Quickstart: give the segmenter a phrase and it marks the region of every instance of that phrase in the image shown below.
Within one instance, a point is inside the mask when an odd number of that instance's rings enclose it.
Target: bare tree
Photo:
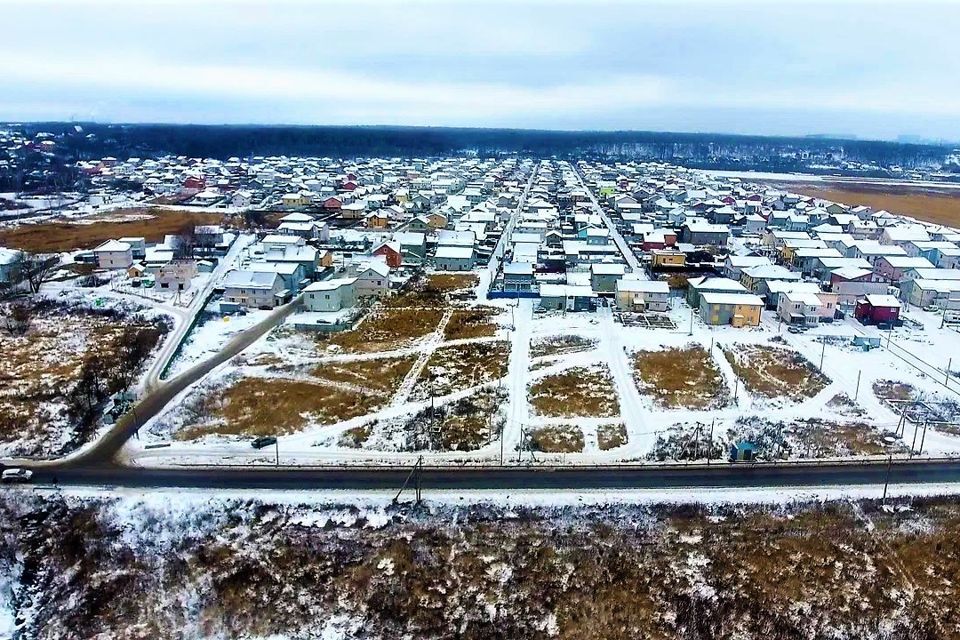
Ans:
[[[34,294],[38,293],[43,284],[47,282],[51,279],[60,263],[58,256],[43,256],[27,254],[23,254],[20,265],[20,269],[21,277],[27,282],[30,293]]]

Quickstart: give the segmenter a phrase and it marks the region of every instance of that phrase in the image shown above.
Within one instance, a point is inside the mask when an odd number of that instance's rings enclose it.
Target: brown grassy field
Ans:
[[[493,320],[501,313],[499,309],[486,307],[470,308],[454,312],[445,328],[444,335],[445,340],[454,340],[492,336],[496,333],[497,325]]]
[[[282,379],[244,378],[225,389],[217,390],[200,399],[199,421],[175,432],[177,440],[190,440],[212,434],[249,436],[282,435],[295,432],[304,427],[310,417],[322,423],[331,423],[364,415],[383,403],[383,396],[364,395],[320,384]]]
[[[355,329],[341,333],[321,336],[317,339],[323,343],[340,346],[346,352],[367,353],[396,349],[435,331],[444,313],[438,309],[391,308],[380,310],[375,310]]]
[[[332,381],[352,384],[374,391],[391,394],[395,391],[411,368],[416,360],[416,355],[406,357],[326,363],[316,368],[314,375],[320,378]]]
[[[178,234],[194,226],[220,223],[223,219],[222,214],[181,211],[167,211],[147,209],[129,209],[102,214],[103,219],[97,222],[80,224],[57,222],[38,224],[24,224],[17,227],[0,231],[0,246],[16,248],[35,253],[49,253],[92,248],[107,240],[127,236],[142,236],[149,242],[161,242],[166,234]],[[124,216],[137,216],[149,214],[150,218],[116,221]],[[98,220],[94,217],[86,220]]]
[[[393,308],[410,307],[426,308],[445,307],[449,304],[447,298],[448,294],[464,290],[476,285],[478,278],[475,274],[432,274],[408,283],[405,289],[398,294],[384,301],[382,305]]]
[[[41,315],[32,319],[29,331],[24,335],[12,335],[0,328],[0,443],[18,443],[18,450],[28,455],[57,453],[61,450],[65,407],[69,396],[79,380],[83,364],[88,361],[104,363],[117,353],[124,327],[139,326],[132,323],[93,316],[69,314],[58,310],[48,315]]]
[[[451,346],[439,348],[432,354],[423,371],[412,396],[415,399],[426,399],[431,395],[442,396],[485,383],[494,381],[506,375],[509,352],[509,343],[502,341],[492,341]]]
[[[756,394],[770,398],[782,397],[797,401],[814,396],[829,384],[830,380],[814,368],[812,364],[795,351],[779,347],[740,344],[730,348],[724,348],[724,355],[736,374],[744,383],[747,389]]]
[[[551,417],[614,417],[619,415],[619,404],[612,378],[607,368],[605,366],[593,368],[575,367],[557,374],[546,376],[529,387],[530,404],[538,414]]]
[[[652,396],[660,406],[671,408],[705,409],[725,407],[729,400],[729,393],[723,377],[712,358],[702,346],[692,345],[685,348],[677,348],[658,351],[642,351],[634,354],[634,368],[635,378],[641,391]]]
[[[582,431],[574,425],[551,425],[530,430],[528,436],[529,446],[532,450],[547,453],[575,453],[583,451],[585,443]]]
[[[625,423],[613,423],[600,425],[597,430],[598,448],[602,451],[607,451],[622,446],[627,443],[628,439]]]
[[[899,187],[890,185],[818,186],[807,184],[797,185],[782,185],[788,190],[814,197],[821,198],[852,206],[861,205],[868,206],[876,210],[886,210],[891,213],[913,217],[920,220],[953,226],[960,225],[960,191],[935,191],[909,187]]]

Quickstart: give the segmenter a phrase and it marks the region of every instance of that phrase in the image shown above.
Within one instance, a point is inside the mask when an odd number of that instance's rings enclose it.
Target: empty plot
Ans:
[[[435,331],[443,313],[441,309],[422,309],[390,308],[374,310],[357,328],[345,332],[319,338],[322,343],[337,346],[348,352],[361,353],[368,353],[393,350],[407,346],[415,340],[423,337]]]
[[[447,340],[455,340],[493,336],[499,328],[494,319],[502,313],[499,309],[487,307],[479,307],[454,311],[445,328],[443,337]]]
[[[530,404],[539,415],[554,417],[614,417],[619,415],[619,404],[613,380],[606,366],[590,367],[575,367],[557,374],[546,376],[529,387]]]
[[[602,451],[610,450],[624,445],[628,442],[628,437],[625,423],[612,423],[598,426],[597,433],[598,448]]]
[[[442,396],[499,379],[506,375],[509,352],[509,343],[501,341],[462,344],[439,348],[432,355],[423,371],[413,394],[414,399],[425,399],[431,396]]]
[[[729,393],[724,378],[710,354],[700,345],[693,345],[683,348],[675,348],[658,351],[642,351],[634,354],[633,360],[635,379],[641,391],[653,397],[658,405],[669,408],[710,409],[725,406],[729,401]]]
[[[573,425],[552,425],[531,429],[527,436],[527,445],[530,450],[546,453],[577,453],[583,451],[585,444],[583,433],[580,428]]]
[[[557,335],[534,342],[531,346],[530,353],[530,357],[542,357],[562,355],[590,350],[596,347],[598,341],[578,335]]]
[[[738,377],[743,381],[746,388],[753,393],[768,398],[785,398],[796,401],[815,396],[830,383],[830,379],[817,370],[811,363],[798,353],[786,348],[768,346],[739,344],[724,350],[724,355]]]
[[[383,404],[383,396],[363,394],[316,383],[281,379],[243,378],[224,389],[218,389],[194,399],[187,409],[191,416],[186,427],[177,431],[175,437],[180,440],[189,440],[212,434],[254,436],[290,434],[300,430],[312,422],[328,424],[364,415]]]
[[[417,356],[408,356],[397,358],[385,358],[327,363],[317,367],[314,373],[316,377],[335,382],[340,382],[358,386],[373,391],[392,394],[398,387],[415,362]]]

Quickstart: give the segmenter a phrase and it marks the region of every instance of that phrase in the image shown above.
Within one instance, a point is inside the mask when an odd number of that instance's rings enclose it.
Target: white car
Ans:
[[[2,473],[2,482],[6,483],[25,482],[29,482],[32,477],[33,472],[27,469],[19,468],[11,468],[9,469],[5,469]]]

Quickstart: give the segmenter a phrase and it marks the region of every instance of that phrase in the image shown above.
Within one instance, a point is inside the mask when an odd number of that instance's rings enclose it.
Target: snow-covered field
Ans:
[[[874,493],[838,489],[804,494],[767,491],[762,497],[745,492],[651,493],[645,492],[466,494],[429,495],[422,505],[394,504],[391,495],[326,492],[207,493],[175,491],[54,491],[20,488],[0,493],[0,636],[28,640],[65,637],[290,638],[415,638],[492,637],[531,638],[618,637],[626,627],[633,637],[788,638],[813,637],[900,638],[954,636],[958,629],[956,572],[959,560],[955,539],[958,503],[927,488],[930,497],[892,498],[882,505]]]

